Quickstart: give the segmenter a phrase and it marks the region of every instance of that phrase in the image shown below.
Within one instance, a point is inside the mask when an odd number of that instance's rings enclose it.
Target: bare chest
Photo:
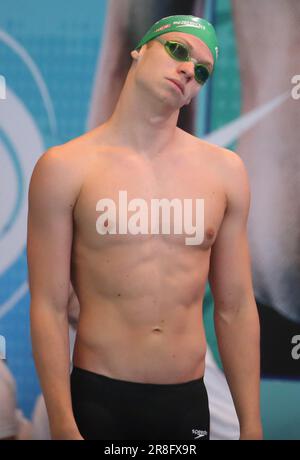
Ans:
[[[92,249],[99,249],[105,246],[118,244],[139,243],[150,238],[163,238],[171,245],[185,245],[204,249],[208,249],[214,242],[224,214],[225,206],[225,198],[223,188],[217,176],[213,174],[211,168],[200,165],[192,161],[184,162],[177,158],[160,161],[152,161],[119,157],[103,162],[96,162],[85,176],[74,212],[75,234],[82,244]]]

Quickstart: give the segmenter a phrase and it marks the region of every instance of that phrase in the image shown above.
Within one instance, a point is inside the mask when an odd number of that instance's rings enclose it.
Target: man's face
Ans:
[[[136,71],[137,82],[143,85],[149,90],[153,91],[161,100],[177,109],[189,104],[191,99],[195,97],[201,88],[201,85],[194,79],[194,63],[190,61],[178,61],[172,58],[167,52],[162,44],[154,39],[142,47],[139,53],[139,62]],[[184,33],[171,32],[162,35],[158,38],[177,41],[186,45],[190,51],[190,55],[200,63],[206,64],[210,72],[213,67],[213,57],[208,47],[199,39],[192,35]]]

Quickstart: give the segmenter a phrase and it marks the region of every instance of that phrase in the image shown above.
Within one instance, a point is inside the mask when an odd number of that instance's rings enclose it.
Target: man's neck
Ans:
[[[166,102],[159,100],[149,93],[139,91],[135,86],[133,89],[133,82],[129,79],[125,84],[114,112],[108,121],[107,126],[110,132],[114,134],[114,140],[122,145],[135,150],[140,153],[150,157],[158,154],[169,147],[175,139],[176,129],[179,114],[179,110],[175,110],[166,104]]]

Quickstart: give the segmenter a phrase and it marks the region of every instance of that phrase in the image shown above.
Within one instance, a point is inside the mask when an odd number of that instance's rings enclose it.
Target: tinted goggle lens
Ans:
[[[198,83],[203,84],[207,81],[210,75],[209,71],[206,66],[205,66],[201,64],[196,64],[195,67],[195,78]]]
[[[181,61],[190,61],[189,51],[187,47],[183,44],[176,42],[167,41],[165,44],[166,51],[176,60]],[[210,75],[208,68],[203,64],[194,64],[195,78],[198,83],[203,85],[206,82]]]
[[[185,61],[189,60],[189,52],[187,48],[183,45],[179,43],[173,42],[166,42],[166,47],[172,56],[176,59],[180,61]]]

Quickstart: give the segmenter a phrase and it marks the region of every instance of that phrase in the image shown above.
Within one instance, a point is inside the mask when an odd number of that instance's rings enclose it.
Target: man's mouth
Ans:
[[[184,94],[184,86],[180,81],[168,78],[169,82],[170,81],[179,88],[182,94]]]

